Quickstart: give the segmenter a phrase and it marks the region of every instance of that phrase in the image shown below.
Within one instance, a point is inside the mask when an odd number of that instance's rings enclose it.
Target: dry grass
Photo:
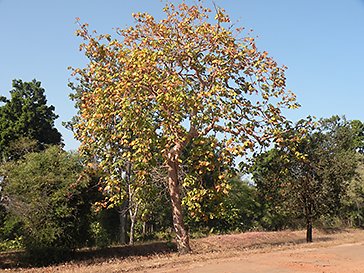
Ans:
[[[16,265],[16,261],[17,254],[9,253],[0,255],[0,261],[3,265],[7,264],[12,269],[7,269],[7,272],[60,272],[64,273],[69,272],[78,272],[82,273],[89,272],[146,272],[155,268],[170,268],[180,265],[192,263],[196,261],[205,261],[213,259],[219,259],[236,256],[242,253],[249,255],[258,252],[266,252],[292,248],[299,248],[320,247],[364,241],[364,230],[359,230],[322,231],[314,230],[314,243],[310,244],[305,244],[305,231],[257,232],[253,232],[225,235],[213,235],[205,238],[195,239],[191,241],[193,253],[191,254],[180,256],[175,252],[175,248],[166,243],[157,243],[145,244],[132,247],[119,247],[102,250],[83,250],[77,253],[73,261],[62,264],[39,268],[23,268]]]

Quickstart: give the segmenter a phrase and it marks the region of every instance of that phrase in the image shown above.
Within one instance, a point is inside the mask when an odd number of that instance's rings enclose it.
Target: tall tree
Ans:
[[[0,107],[0,154],[5,161],[13,157],[17,157],[18,153],[27,151],[30,146],[34,147],[31,140],[36,140],[36,149],[40,150],[44,148],[46,144],[61,144],[61,135],[54,126],[54,122],[58,117],[54,112],[54,106],[48,106],[45,94],[45,90],[41,87],[41,82],[34,80],[28,83],[21,80],[13,80],[13,88],[10,92],[10,99],[3,97],[0,98],[3,103]],[[26,145],[28,139],[31,144],[27,149]]]
[[[312,226],[314,220],[325,214],[332,215],[337,213],[340,208],[342,198],[345,194],[350,181],[355,176],[359,160],[357,152],[358,145],[363,145],[357,141],[361,133],[357,129],[356,123],[349,122],[344,118],[334,116],[328,119],[323,119],[315,124],[311,119],[299,121],[296,125],[290,128],[278,148],[267,152],[257,157],[253,167],[253,178],[256,183],[259,192],[276,208],[283,208],[285,212],[289,211],[306,220],[307,233],[306,238],[307,242],[312,242]]]
[[[189,241],[182,214],[179,172],[184,148],[193,140],[204,136],[213,135],[218,139],[219,153],[218,160],[229,166],[232,156],[243,156],[258,143],[263,146],[268,143],[275,130],[284,119],[280,109],[284,107],[295,108],[297,105],[293,94],[285,90],[285,68],[280,66],[265,52],[258,51],[253,38],[242,36],[242,30],[236,30],[231,26],[229,17],[223,9],[217,8],[211,19],[211,10],[200,5],[187,6],[184,2],[178,6],[168,3],[164,9],[166,17],[158,22],[151,15],[144,13],[134,13],[136,25],[126,29],[118,29],[117,32],[121,37],[120,41],[107,34],[93,37],[86,25],[82,25],[78,33],[85,41],[81,46],[90,61],[86,68],[73,70],[79,81],[74,85],[76,105],[80,110],[73,127],[77,138],[81,141],[81,149],[87,153],[99,155],[102,164],[116,164],[111,161],[101,160],[110,156],[109,141],[131,149],[118,149],[119,157],[130,158],[137,179],[142,181],[147,175],[145,168],[153,159],[156,150],[162,155],[167,173],[166,178],[172,206],[173,222],[178,248],[181,254],[190,251]],[[228,172],[222,170],[218,176],[221,181],[225,179]],[[133,131],[133,140],[128,136]]]

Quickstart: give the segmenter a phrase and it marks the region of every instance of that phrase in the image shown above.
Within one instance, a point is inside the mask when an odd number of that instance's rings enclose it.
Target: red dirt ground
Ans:
[[[265,253],[242,254],[232,258],[229,258],[198,262],[172,268],[163,268],[155,270],[143,271],[145,272],[162,273],[177,273],[181,272],[198,273],[289,273],[301,272],[304,273],[312,272],[337,273],[356,273],[364,272],[364,242],[357,244],[344,244],[344,245],[315,248],[304,248],[279,251],[273,251]]]
[[[160,273],[164,272],[173,273],[183,272],[214,273],[269,273],[304,272],[345,273],[364,272],[364,230],[348,230],[329,232],[314,230],[314,243],[306,244],[304,240],[305,236],[305,231],[257,232],[252,232],[228,235],[217,235],[199,239],[195,239],[191,241],[193,253],[181,256],[174,252],[169,252],[163,247],[154,248],[155,252],[151,253],[143,251],[152,247],[145,245],[133,247],[124,247],[106,250],[106,252],[90,252],[82,259],[58,265],[39,268],[20,268],[15,266],[11,269],[4,269],[8,272],[78,272],[82,273],[89,272],[93,273],[100,272],[149,272]],[[0,254],[0,263],[10,257],[5,254]]]

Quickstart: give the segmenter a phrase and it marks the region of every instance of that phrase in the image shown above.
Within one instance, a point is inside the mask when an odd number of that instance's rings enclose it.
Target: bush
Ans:
[[[68,257],[73,249],[84,245],[89,237],[89,227],[91,202],[88,190],[89,180],[86,176],[81,176],[83,168],[79,157],[74,154],[65,152],[60,148],[55,146],[38,153],[29,153],[22,160],[6,164],[3,170],[5,177],[4,193],[8,200],[9,212],[16,217],[21,224],[24,245],[30,257],[43,263],[53,262]]]
[[[109,234],[105,228],[99,223],[101,222],[95,222],[91,224],[91,235],[94,241],[94,245],[99,248],[103,248],[107,247],[111,244],[111,240]]]
[[[17,250],[22,249],[24,247],[23,244],[23,237],[18,237],[12,240],[5,240],[1,242],[0,243],[0,251],[4,251]]]

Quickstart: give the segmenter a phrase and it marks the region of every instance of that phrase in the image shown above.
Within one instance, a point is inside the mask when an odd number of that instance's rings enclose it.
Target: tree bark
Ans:
[[[130,232],[129,245],[134,245],[134,236],[135,222],[136,218],[135,216],[131,216],[130,218],[131,222],[130,228]]]
[[[118,208],[119,220],[119,243],[122,244],[126,244],[126,220],[127,206],[127,202],[125,202]]]
[[[307,243],[311,243],[313,241],[312,236],[312,223],[311,219],[309,219],[307,220],[306,235],[306,241]]]
[[[169,192],[171,200],[172,208],[173,224],[176,235],[177,248],[180,254],[188,254],[191,250],[189,243],[189,237],[188,232],[185,227],[183,220],[182,208],[180,192],[180,185],[178,179],[178,159],[173,160],[169,159],[167,163],[168,163],[168,180]]]
[[[307,243],[311,243],[313,241],[312,237],[312,208],[310,203],[306,209],[306,241]]]
[[[146,234],[146,221],[143,222],[142,233],[142,237],[145,238]]]
[[[129,245],[133,245],[134,243],[135,225],[136,222],[139,205],[139,201],[138,203],[135,199],[135,192],[130,188],[130,184],[129,186],[129,209],[130,223],[130,228]]]

